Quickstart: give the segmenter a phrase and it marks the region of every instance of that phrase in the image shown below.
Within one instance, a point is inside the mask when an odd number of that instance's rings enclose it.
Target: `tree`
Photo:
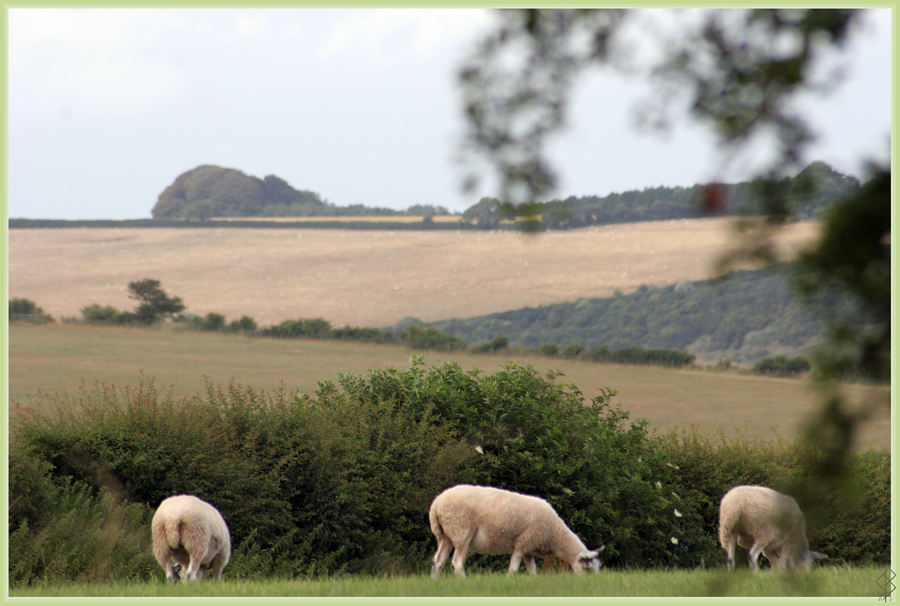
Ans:
[[[170,297],[162,288],[159,280],[151,279],[146,279],[138,281],[130,282],[128,286],[130,298],[137,300],[139,304],[135,311],[137,321],[148,324],[152,324],[166,317],[171,317],[187,308],[180,297]]]
[[[658,83],[655,98],[641,108],[642,123],[655,129],[666,129],[678,108],[686,108],[693,119],[714,129],[723,152],[723,167],[759,140],[773,143],[774,158],[752,183],[764,205],[756,217],[734,221],[742,246],[723,258],[725,264],[739,257],[766,264],[774,258],[769,238],[773,228],[795,216],[797,194],[786,177],[802,168],[814,135],[796,100],[802,94],[831,92],[840,81],[839,69],[823,75],[812,68],[837,57],[853,34],[863,11],[840,9],[737,9],[690,11],[685,13],[613,10],[503,10],[501,25],[479,44],[459,74],[467,120],[465,144],[468,153],[485,157],[499,181],[499,205],[509,212],[527,214],[553,190],[558,176],[544,155],[547,139],[565,126],[568,98],[579,75],[590,67],[645,69],[642,75]],[[871,164],[868,181],[824,216],[825,228],[817,248],[802,258],[801,291],[812,295],[836,284],[852,294],[869,316],[869,330],[861,334],[848,328],[847,316],[836,310],[831,350],[821,353],[816,362],[818,374],[827,385],[851,367],[880,377],[888,374],[890,355],[890,167]],[[836,484],[847,479],[845,461],[852,446],[855,429],[867,410],[851,411],[836,388],[826,395],[819,420],[810,424],[809,437],[818,454],[810,460],[818,490],[837,490]],[[658,47],[642,50],[640,62],[618,52],[627,31],[625,25],[637,18],[664,14],[671,21],[682,15],[682,21],[645,41]],[[704,212],[720,211],[723,202],[719,186],[706,186],[698,202]],[[466,186],[474,188],[480,177],[476,172],[466,177]],[[824,501],[808,494],[807,503]]]

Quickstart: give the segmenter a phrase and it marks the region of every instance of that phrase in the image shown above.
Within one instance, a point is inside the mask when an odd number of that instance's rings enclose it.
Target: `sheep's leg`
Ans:
[[[185,581],[189,582],[194,581],[198,581],[202,579],[203,572],[202,567],[202,559],[205,554],[205,550],[198,552],[192,552],[189,554],[190,560],[185,576]]]
[[[460,545],[455,547],[451,562],[454,569],[455,574],[462,577],[466,577],[464,566],[468,551],[469,545],[468,541]]]
[[[175,583],[178,579],[180,567],[174,560],[170,558],[167,563],[165,567],[166,575],[167,582],[171,583]]]
[[[727,556],[727,567],[729,570],[733,570],[735,565],[735,550],[736,538],[733,534],[727,537],[723,546],[725,548]]]
[[[433,559],[433,564],[431,573],[431,577],[435,578],[439,577],[453,546],[449,539],[446,535],[438,538],[438,547]]]
[[[215,557],[210,563],[210,567],[209,568],[212,572],[216,581],[221,580],[222,572],[224,568],[224,558],[220,552]]]
[[[748,555],[748,563],[751,569],[755,571],[758,570],[758,559],[764,548],[761,542],[757,541],[750,547]]]
[[[534,557],[527,554],[524,558],[526,569],[530,574],[535,575],[537,574],[537,570]]]
[[[508,571],[508,574],[511,575],[515,574],[518,570],[520,566],[521,562],[523,558],[523,553],[517,549],[515,549],[512,554]]]

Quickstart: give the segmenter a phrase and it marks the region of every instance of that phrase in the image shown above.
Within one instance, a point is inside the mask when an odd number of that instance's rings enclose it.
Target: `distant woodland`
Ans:
[[[850,318],[861,330],[867,323],[864,313],[852,305],[851,298],[834,289],[813,300],[803,299],[792,285],[799,269],[793,264],[781,264],[764,270],[736,271],[717,279],[680,283],[660,288],[644,285],[632,293],[515,310],[466,319],[452,319],[424,324],[468,343],[486,342],[499,337],[507,337],[509,345],[536,347],[542,344],[581,344],[588,350],[606,346],[611,350],[635,346],[686,351],[705,361],[727,360],[744,364],[753,363],[767,356],[809,354],[819,344],[833,317]]]
[[[766,187],[779,187],[788,192],[788,215],[801,220],[818,219],[833,201],[853,193],[861,187],[857,178],[838,173],[825,163],[815,161],[797,175],[774,184],[761,181],[714,185],[715,199],[709,207],[710,184],[687,187],[657,187],[599,196],[571,197],[546,201],[533,209],[543,229],[565,229],[600,224],[691,218],[713,214],[732,215],[757,215],[769,212]],[[361,205],[337,206],[313,191],[296,189],[274,174],[259,179],[235,169],[204,165],[182,174],[161,193],[152,211],[153,219],[208,221],[213,218],[242,217],[250,218],[307,217],[422,216],[426,221],[429,217],[451,214],[445,207],[418,204],[404,211]],[[499,200],[486,196],[459,215],[460,223],[473,227],[493,229],[499,227],[506,218]]]

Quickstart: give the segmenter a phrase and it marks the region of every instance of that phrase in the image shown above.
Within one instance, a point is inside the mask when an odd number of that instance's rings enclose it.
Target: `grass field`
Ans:
[[[631,291],[643,284],[663,285],[712,277],[713,262],[735,241],[726,219],[704,219],[615,225],[533,235],[507,232],[454,231],[366,231],[330,229],[152,228],[15,229],[9,231],[9,297],[31,299],[54,317],[81,317],[81,308],[95,303],[132,311],[136,303],[128,298],[127,283],[146,278],[159,279],[170,294],[181,297],[192,314],[222,313],[231,321],[247,314],[264,327],[288,319],[321,317],[335,325],[390,327],[406,316],[428,321],[472,316]],[[793,224],[785,227],[778,241],[788,257],[816,234],[816,224]]]
[[[136,384],[141,373],[154,378],[157,385],[183,397],[205,392],[205,379],[223,385],[231,381],[260,390],[288,389],[313,393],[320,381],[335,380],[339,373],[354,372],[362,375],[372,368],[407,368],[411,351],[405,347],[333,341],[285,340],[177,330],[86,326],[73,324],[32,325],[16,323],[9,327],[9,389],[11,402],[27,406],[35,393],[74,392],[83,381],[89,388],[95,380],[118,386]],[[558,368],[564,372],[564,381],[575,383],[587,398],[595,396],[602,387],[619,391],[613,402],[631,414],[631,419],[644,418],[658,431],[695,426],[704,434],[747,435],[769,439],[778,436],[793,440],[807,417],[821,406],[820,398],[809,382],[796,379],[778,379],[727,372],[614,365],[537,357],[515,358],[519,364],[531,363],[541,372]],[[428,367],[453,359],[466,369],[477,368],[492,374],[509,358],[497,355],[429,352],[424,356]],[[885,449],[890,448],[890,420],[886,405],[861,430],[861,445]],[[851,400],[887,398],[888,388],[850,385],[844,387]]]
[[[470,602],[479,598],[546,598],[550,597],[601,598],[607,604],[610,598],[693,597],[731,597],[754,598],[790,597],[864,597],[871,601],[885,593],[877,583],[884,570],[873,567],[822,567],[805,572],[763,571],[756,575],[747,570],[732,571],[716,570],[629,572],[603,571],[598,575],[542,574],[534,577],[521,573],[513,577],[500,574],[470,574],[465,580],[446,575],[435,581],[426,576],[398,578],[369,578],[361,577],[303,581],[241,581],[226,578],[220,583],[205,581],[193,585],[156,583],[127,583],[112,585],[78,585],[16,590],[10,593],[11,597],[24,598],[49,597],[107,598],[120,597],[147,598],[264,598],[287,597],[312,599],[316,602],[332,601],[336,598],[419,598],[446,603]]]

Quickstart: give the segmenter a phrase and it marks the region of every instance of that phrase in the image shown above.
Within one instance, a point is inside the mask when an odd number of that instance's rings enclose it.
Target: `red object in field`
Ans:
[[[716,214],[722,211],[725,207],[725,194],[724,189],[720,184],[712,183],[705,187],[701,196],[700,203],[701,210],[707,214]]]

